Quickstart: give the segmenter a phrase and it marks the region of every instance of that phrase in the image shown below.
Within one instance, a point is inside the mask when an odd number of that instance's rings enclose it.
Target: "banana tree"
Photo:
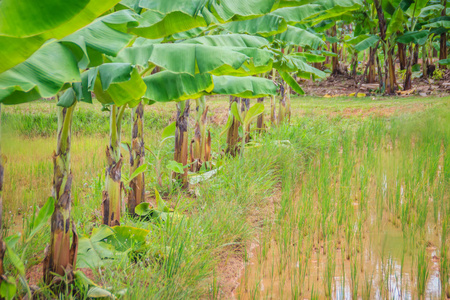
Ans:
[[[276,95],[276,87],[272,81],[261,77],[245,77],[223,76],[213,76],[214,88],[212,92],[216,94],[230,95],[230,109],[227,123],[222,133],[222,134],[227,133],[227,147],[226,152],[233,156],[237,155],[239,152],[239,141],[241,141],[241,145],[246,142],[245,140],[247,134],[240,136],[239,133],[239,127],[244,126],[240,119],[240,118],[235,117],[231,110],[234,104],[235,105],[241,104],[241,99],[258,98],[271,95]],[[240,115],[244,118],[249,106],[243,103]],[[249,122],[246,127],[246,132],[249,132],[248,126]]]
[[[114,55],[130,41],[131,37],[118,30],[116,25],[123,23],[126,31],[127,24],[131,24],[131,20],[126,18],[127,12],[123,11],[103,17],[86,27],[66,37],[62,40],[47,43],[24,62],[1,74],[0,95],[0,103],[11,105],[32,101],[44,97],[51,97],[59,93],[61,89],[66,88],[66,92],[59,98],[57,114],[58,115],[57,150],[53,155],[54,171],[52,194],[55,199],[55,207],[51,222],[51,243],[47,249],[44,264],[44,278],[47,283],[55,283],[54,274],[63,275],[70,272],[75,268],[77,243],[77,235],[71,219],[71,192],[72,174],[70,168],[71,129],[72,120],[77,101],[92,101],[81,88],[87,81],[86,71],[81,77],[80,70],[99,64],[98,58],[105,54]],[[72,246],[70,243],[72,233]]]

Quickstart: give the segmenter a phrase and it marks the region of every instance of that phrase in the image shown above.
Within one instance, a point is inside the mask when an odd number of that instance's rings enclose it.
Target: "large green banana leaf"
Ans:
[[[264,15],[264,16],[248,20],[239,21],[231,22],[222,25],[223,28],[233,33],[237,33],[253,35],[258,35],[266,37],[274,35],[283,32],[287,29],[287,24],[285,20],[281,17],[274,15]]]
[[[211,74],[197,74],[193,76],[186,74],[178,74],[167,71],[163,71],[143,78],[147,89],[144,97],[149,100],[159,102],[180,101],[198,98],[212,91],[214,86]]]
[[[248,0],[244,1],[228,0],[143,0],[138,4],[147,10],[141,16],[140,25],[132,30],[136,34],[143,37],[154,39],[166,37],[200,27],[205,27],[209,25],[234,21],[250,19],[265,15],[271,11],[276,1],[277,0]]]
[[[272,54],[268,51],[254,48],[218,47],[209,46],[198,44],[176,43],[174,44],[158,44],[139,47],[132,47],[123,49],[116,58],[111,59],[116,62],[128,62],[132,64],[146,67],[150,63],[154,64],[174,73],[184,73],[192,75],[199,73],[210,73],[216,75],[242,75],[259,73],[270,69],[272,60]]]
[[[422,45],[427,41],[428,36],[430,32],[427,30],[423,30],[421,31],[412,31],[404,33],[404,34],[396,39],[397,42],[400,43],[406,44],[413,43],[417,44]]]
[[[279,71],[289,73],[296,72],[298,76],[306,79],[310,79],[311,75],[318,78],[325,78],[326,74],[322,71],[315,68],[306,63],[306,58],[300,56],[294,55],[285,55],[282,60],[277,61],[273,66]]]
[[[0,58],[0,73],[5,71],[24,61],[43,45],[49,39],[60,39],[89,24],[99,16],[119,2],[119,0],[69,0],[65,1],[55,0],[44,0],[40,1],[30,0],[2,0],[0,3]]]
[[[224,22],[242,20],[250,19],[258,17],[267,14],[272,10],[273,10],[278,0],[247,0],[243,1],[237,0],[208,0],[207,8],[211,11],[218,20],[223,23]]]
[[[200,44],[210,46],[238,47],[245,47],[260,48],[269,45],[269,41],[265,38],[243,34],[225,34],[221,35],[211,35],[188,39],[180,43],[196,44]]]
[[[365,39],[356,44],[353,48],[357,51],[360,52],[366,50],[367,48],[375,46],[375,45],[378,41],[380,39],[379,36],[375,35],[370,35],[372,36],[369,36]]]
[[[392,16],[392,17],[387,27],[386,32],[386,38],[388,38],[393,34],[399,31],[403,33],[404,27],[404,14],[402,9],[401,8],[397,8]]]
[[[73,89],[76,95],[77,100],[85,102],[92,103],[92,96],[91,92],[94,92],[97,100],[106,105],[111,104],[122,105],[127,104],[132,107],[138,104],[140,100],[144,95],[146,90],[146,85],[136,69],[130,63],[106,63],[94,68],[91,68],[82,74],[81,82],[73,83]]]
[[[360,9],[363,3],[359,0],[319,0],[312,3],[294,7],[286,7],[275,10],[271,14],[277,15],[282,17],[290,24],[312,22],[317,25],[319,22],[333,18],[354,10]]]
[[[137,26],[136,16],[131,10],[122,10],[106,16],[97,20],[88,26],[66,37],[61,40],[64,45],[70,47],[79,62],[79,68],[82,69],[89,67],[97,66],[103,63],[103,54],[112,56],[116,56],[120,50],[127,46],[134,37],[126,32],[129,27]]]
[[[277,8],[289,7],[293,7],[300,6],[311,3],[317,0],[280,0]]]
[[[257,77],[245,77],[223,76],[213,76],[214,88],[212,91],[212,94],[216,94],[231,95],[237,97],[254,98],[263,97],[269,95],[277,95],[277,88],[273,81],[268,79]]]
[[[289,24],[293,24],[307,21],[317,16],[323,12],[323,8],[320,4],[310,3],[312,4],[301,5],[303,6],[289,7],[281,8],[274,11],[270,14],[279,16],[285,19]]]
[[[7,71],[0,74],[0,102],[4,104],[17,104],[32,101],[44,97],[52,97],[62,88],[65,83],[80,81],[80,75],[77,63],[69,49],[57,42],[53,41],[45,45],[24,62]]]
[[[304,47],[309,47],[313,49],[316,49],[320,47],[325,45],[325,42],[321,38],[314,34],[306,30],[292,26],[288,26],[287,30],[276,37],[276,38],[285,42],[289,45],[294,45]]]

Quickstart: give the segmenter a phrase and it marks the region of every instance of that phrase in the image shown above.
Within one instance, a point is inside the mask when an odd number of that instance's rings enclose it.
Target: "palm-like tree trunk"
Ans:
[[[257,117],[257,129],[259,132],[263,132],[265,128],[264,119],[264,112]],[[257,99],[257,103],[264,103],[264,97],[262,97]]]
[[[447,32],[443,32],[440,36],[440,47],[439,58],[440,60],[447,59]],[[443,8],[441,12],[441,16],[444,17],[446,16],[447,4],[447,0],[442,0],[442,2]],[[440,69],[446,69],[446,66],[441,64],[440,65]]]
[[[428,72],[427,53],[426,44],[428,43],[424,43],[423,47],[422,48],[422,78],[427,79],[428,77]]]
[[[404,83],[403,90],[408,90],[412,88],[412,66],[413,56],[412,58],[413,50],[413,45],[410,45],[409,50],[409,58],[407,61],[406,71],[405,75],[405,79]]]
[[[133,124],[132,129],[132,137],[130,150],[130,175],[145,163],[145,149],[143,133],[144,131],[144,117],[143,119],[144,108],[142,100],[137,107],[133,108],[132,115]],[[128,211],[131,215],[135,215],[135,207],[145,201],[145,175],[143,171],[129,182],[130,190],[128,194]]]
[[[197,110],[196,122],[194,130],[194,137],[191,143],[191,149],[190,153],[191,159],[191,171],[196,172],[200,169],[203,164],[210,160],[210,151],[211,147],[210,140],[210,135],[209,131],[207,137],[207,120],[208,106],[206,106],[206,100],[204,96],[200,98],[196,99],[196,112]]]
[[[336,43],[332,43],[332,52],[336,54],[336,56],[333,56],[332,59],[332,74],[334,75],[341,74],[341,72],[339,68],[339,57],[338,44]],[[336,37],[337,35],[337,28],[336,23],[332,28],[332,37]]]
[[[51,219],[51,240],[50,249],[47,246],[43,269],[45,282],[49,284],[53,281],[54,277],[53,273],[60,275],[70,274],[75,268],[78,244],[78,237],[71,216],[71,197],[72,175],[70,165],[71,133],[73,114],[76,105],[76,101],[70,108],[58,107],[58,122],[57,145],[57,150],[53,155],[54,172],[52,194],[55,200],[55,209]],[[70,236],[72,230],[72,247],[70,244]]]
[[[245,119],[245,115],[246,115],[250,107],[250,99],[246,98],[242,98],[241,101],[241,114],[243,119]],[[248,143],[250,140],[250,124],[246,130],[245,141],[245,143]]]
[[[1,283],[4,270],[3,269],[3,260],[6,248],[6,246],[2,239],[3,237],[2,216],[2,207],[3,209],[2,200],[3,179],[4,171],[3,162],[3,158],[1,152],[1,103],[0,105],[0,285]]]
[[[398,51],[399,62],[400,66],[400,70],[402,70],[406,69],[407,65],[407,61],[405,45],[401,43],[397,43]]]
[[[283,81],[281,85],[280,84],[281,96],[279,103],[278,123],[279,124],[283,123],[286,117],[286,113],[287,109],[286,104],[286,94],[287,84]]]
[[[277,117],[276,116],[276,100],[275,102],[276,96],[274,95],[272,95],[271,100],[270,117],[271,124],[274,125],[276,124]],[[275,69],[272,69],[272,80],[275,84],[276,80],[276,73]]]
[[[239,137],[239,130],[240,122],[232,115],[231,114],[232,121],[231,125],[228,130],[227,135],[227,148],[226,153],[230,154],[232,156],[236,156],[238,152],[239,146],[238,147]],[[236,102],[238,106],[240,103],[240,98],[236,97],[230,96],[230,109],[233,102]]]
[[[369,53],[369,60],[368,65],[369,63],[368,69],[369,73],[368,74],[367,83],[374,83],[375,81],[376,76],[375,69],[375,60],[376,48],[371,47]]]
[[[189,100],[177,102],[177,117],[176,122],[175,143],[174,160],[184,166],[186,166],[188,162],[188,127],[189,113],[190,105]],[[189,187],[188,176],[188,169],[187,166],[182,174],[175,173],[173,176],[182,182],[182,187],[186,189]]]
[[[103,193],[102,209],[103,213],[103,224],[110,226],[120,225],[120,217],[122,209],[123,191],[123,184],[121,180],[121,174],[123,159],[120,149],[121,135],[121,124],[126,105],[121,106],[120,108],[115,105],[112,105],[110,115],[110,144],[106,149],[107,166],[106,168],[105,189]]]

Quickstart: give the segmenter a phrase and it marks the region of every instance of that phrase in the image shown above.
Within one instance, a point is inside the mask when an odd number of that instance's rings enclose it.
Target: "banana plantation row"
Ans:
[[[98,101],[110,114],[110,143],[106,149],[106,174],[102,203],[103,223],[109,226],[120,226],[122,203],[126,198],[128,214],[134,215],[136,207],[145,200],[144,106],[159,102],[176,102],[177,112],[175,131],[174,160],[183,166],[181,172],[174,175],[185,188],[188,184],[188,166],[193,173],[211,159],[211,140],[206,123],[208,110],[206,95],[230,95],[230,111],[226,128],[229,155],[242,155],[254,120],[259,131],[264,129],[264,97],[270,96],[270,124],[276,124],[290,119],[290,93],[304,94],[298,82],[326,77],[328,58],[332,58],[331,73],[339,73],[339,65],[350,53],[353,72],[355,77],[360,54],[370,51],[364,74],[367,82],[374,82],[377,68],[381,91],[391,95],[397,87],[394,58],[396,48],[402,67],[407,70],[403,89],[410,89],[415,48],[422,47],[423,71],[427,68],[430,50],[439,42],[441,69],[449,63],[446,38],[450,23],[446,1],[410,0],[379,1],[341,0],[252,0],[248,1],[216,0],[107,0],[65,1],[49,0],[24,4],[11,0],[3,0],[0,4],[2,15],[0,29],[0,105],[17,105],[44,98],[56,97],[58,109],[57,149],[53,156],[54,171],[51,207],[44,207],[51,212],[51,241],[44,263],[44,278],[47,283],[55,283],[60,276],[70,274],[76,267],[78,238],[71,214],[71,186],[73,178],[70,168],[71,126],[77,103]],[[14,239],[0,236],[0,267],[1,297],[10,298],[17,282],[24,282],[23,264],[14,253]],[[122,173],[121,134],[124,111],[131,108],[133,121],[131,142],[127,145],[130,155],[130,178],[125,182],[130,186],[125,190]],[[197,111],[194,139],[189,150],[188,125],[190,99],[195,99]],[[2,259],[6,254],[19,272],[16,278],[4,273]],[[43,227],[47,219],[38,217],[33,232]],[[0,213],[3,169],[0,159]],[[257,103],[250,108],[249,98],[258,98]],[[279,90],[279,103],[274,103]]]

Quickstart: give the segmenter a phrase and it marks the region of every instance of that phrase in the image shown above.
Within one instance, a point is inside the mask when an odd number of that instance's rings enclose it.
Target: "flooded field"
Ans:
[[[331,138],[329,150],[318,154],[305,170],[286,177],[283,184],[283,195],[279,205],[279,213],[264,227],[259,240],[259,245],[250,255],[235,295],[238,299],[442,299],[450,298],[449,277],[449,261],[450,179],[449,129],[445,120],[421,115],[415,118],[388,121],[382,120],[372,120],[357,128],[351,128],[339,137]]]

